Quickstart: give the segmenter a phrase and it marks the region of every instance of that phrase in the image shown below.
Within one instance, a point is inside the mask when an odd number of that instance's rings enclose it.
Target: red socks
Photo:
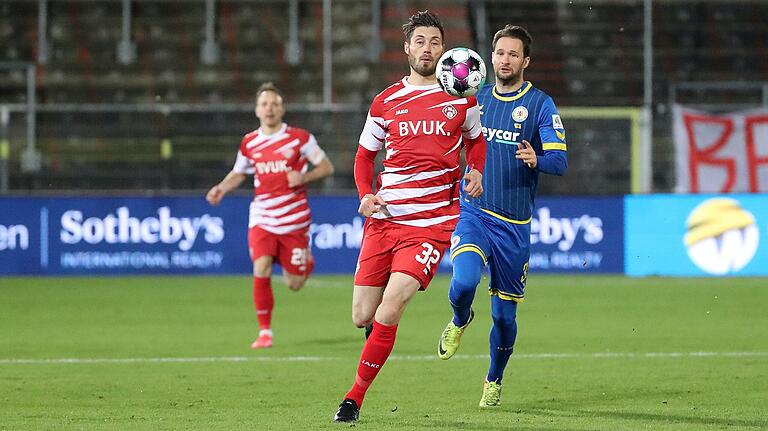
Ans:
[[[265,278],[254,277],[253,292],[253,298],[260,329],[263,330],[271,329],[271,316],[274,304],[274,299],[269,276]]]
[[[358,407],[362,406],[363,399],[368,388],[373,381],[390,354],[393,348],[397,329],[397,325],[391,326],[384,325],[374,320],[373,325],[373,330],[366,342],[363,348],[354,384],[351,390],[347,393],[345,397],[353,400],[357,403]]]

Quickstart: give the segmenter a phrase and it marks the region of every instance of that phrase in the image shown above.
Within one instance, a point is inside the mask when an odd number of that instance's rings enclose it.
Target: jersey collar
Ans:
[[[286,131],[287,127],[287,123],[283,122],[280,128],[275,132],[271,134],[266,134],[260,126],[258,130],[260,136],[274,136],[282,133]]]
[[[403,85],[407,88],[409,88],[417,90],[428,90],[436,88],[440,87],[437,83],[433,84],[425,85],[415,85],[408,83],[407,78],[407,76],[402,79],[402,81]]]
[[[520,98],[528,92],[532,87],[532,83],[526,80],[521,90],[518,90],[517,94],[510,96],[503,96],[497,93],[495,85],[493,86],[492,93],[495,98],[499,100],[507,102],[516,100]]]

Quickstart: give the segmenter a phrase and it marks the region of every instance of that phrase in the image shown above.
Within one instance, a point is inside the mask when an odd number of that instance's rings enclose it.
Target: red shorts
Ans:
[[[421,286],[419,290],[425,290],[437,271],[439,263],[445,251],[449,248],[451,232],[421,227],[406,226],[391,222],[374,219],[368,219],[365,224],[361,248],[354,280],[354,284],[360,286],[368,286],[385,287],[389,279],[391,273],[397,272],[404,273],[418,280]]]
[[[248,237],[249,251],[252,261],[264,256],[272,256],[275,262],[281,265],[284,271],[296,275],[308,275],[312,271],[314,264],[309,248],[309,238],[307,229],[303,229],[280,235],[269,232],[257,226],[249,228]]]

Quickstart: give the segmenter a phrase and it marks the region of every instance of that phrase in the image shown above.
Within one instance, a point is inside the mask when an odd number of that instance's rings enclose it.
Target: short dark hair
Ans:
[[[435,27],[439,29],[441,34],[441,40],[445,41],[443,25],[437,15],[427,10],[423,11],[419,11],[410,17],[406,23],[402,27],[405,38],[407,42],[410,42],[412,35],[416,28],[421,27]]]
[[[503,37],[509,37],[521,40],[523,44],[524,57],[530,57],[530,47],[532,43],[532,38],[529,32],[524,27],[508,24],[503,28],[495,33],[492,46],[495,51],[497,41]]]
[[[256,95],[256,99],[257,101],[261,94],[265,92],[270,91],[275,93],[282,98],[283,96],[281,92],[275,84],[271,82],[264,82],[258,89]]]

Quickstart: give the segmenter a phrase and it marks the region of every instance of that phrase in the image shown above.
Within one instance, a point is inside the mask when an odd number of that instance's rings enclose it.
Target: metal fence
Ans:
[[[257,128],[252,105],[78,105],[42,105],[37,112],[37,144],[42,157],[40,170],[23,169],[21,154],[25,147],[24,113],[19,106],[10,112],[10,125],[4,133],[10,140],[9,190],[139,190],[145,193],[207,188],[222,178],[231,168],[243,134]],[[633,148],[638,146],[638,109],[564,107],[562,111],[570,142],[577,142],[578,150],[570,153],[570,175],[591,180],[585,182],[542,180],[541,191],[547,194],[623,194],[632,192]],[[286,122],[311,130],[334,163],[337,171],[332,178],[313,186],[319,193],[350,192],[355,188],[352,168],[359,135],[367,113],[367,106],[343,105],[287,106]]]

